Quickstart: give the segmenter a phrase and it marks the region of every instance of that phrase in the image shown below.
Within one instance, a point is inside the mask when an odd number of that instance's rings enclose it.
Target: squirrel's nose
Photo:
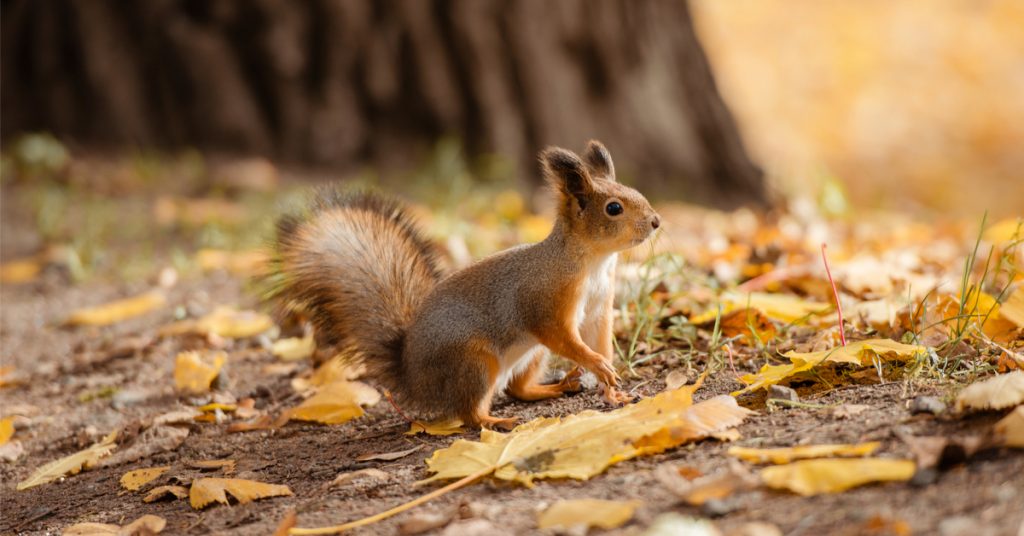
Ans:
[[[660,226],[660,221],[659,217],[656,213],[651,220],[651,225],[653,229],[658,229]]]

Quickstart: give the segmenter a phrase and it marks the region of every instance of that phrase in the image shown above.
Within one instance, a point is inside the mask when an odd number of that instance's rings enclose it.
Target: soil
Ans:
[[[385,510],[430,491],[413,483],[427,476],[423,459],[461,437],[477,438],[476,431],[450,437],[407,436],[408,424],[385,402],[371,408],[365,417],[337,426],[291,423],[277,430],[227,433],[227,424],[197,423],[189,425],[190,434],[178,448],[127,463],[100,466],[56,482],[17,492],[14,486],[41,465],[84,448],[112,430],[122,429],[123,441],[130,441],[146,420],[197,401],[175,395],[172,378],[175,353],[203,342],[183,338],[155,339],[156,329],[172,321],[177,307],[196,315],[219,304],[258,305],[239,279],[221,273],[183,279],[169,291],[169,307],[107,328],[63,328],[58,323],[73,309],[144,291],[151,285],[97,280],[71,286],[60,272],[48,272],[34,282],[0,289],[0,341],[4,366],[13,366],[22,383],[0,390],[3,415],[15,412],[29,417],[14,434],[27,451],[17,462],[0,462],[0,534],[53,534],[77,522],[126,523],[148,513],[165,518],[169,534],[270,534],[292,509],[298,513],[298,526],[307,527],[341,523]],[[488,481],[457,491],[411,511],[354,532],[358,534],[395,534],[400,523],[423,512],[446,512],[463,505],[462,512],[486,512],[490,533],[536,534],[536,514],[544,505],[568,498],[636,499],[643,502],[632,522],[607,534],[639,533],[659,515],[671,511],[694,517],[709,517],[726,535],[753,521],[775,524],[787,535],[852,534],[928,534],[1016,535],[1024,528],[1024,451],[995,450],[951,466],[923,482],[871,485],[839,494],[808,497],[763,490],[742,492],[708,509],[683,505],[654,478],[654,470],[664,463],[682,464],[707,474],[728,466],[727,444],[710,439],[658,455],[622,462],[588,481],[540,481],[532,489]],[[982,414],[966,417],[911,415],[907,404],[917,395],[949,396],[950,386],[928,381],[899,381],[845,387],[818,393],[798,389],[805,401],[815,405],[862,404],[870,408],[845,418],[836,417],[831,407],[766,408],[761,395],[740,400],[758,413],[741,426],[739,445],[765,447],[817,443],[882,442],[880,456],[911,458],[901,435],[961,436],[984,432],[1000,415]],[[128,470],[161,465],[173,466],[156,484],[190,475],[187,461],[233,458],[238,464],[232,476],[288,485],[295,495],[195,511],[183,499],[143,503],[141,494],[123,492],[118,480]],[[259,340],[226,342],[230,359],[219,389],[238,398],[253,397],[257,408],[275,410],[289,405],[290,378],[309,368],[305,363],[290,374],[267,373],[265,367],[277,361]],[[566,398],[532,404],[499,398],[494,413],[526,420],[539,416],[565,415],[591,408],[609,409],[592,390]],[[639,367],[626,386],[644,397],[664,389],[665,365]],[[739,386],[727,369],[711,376],[697,395],[701,399],[732,391]],[[365,468],[380,469],[388,479],[326,487],[338,474]],[[399,451],[420,445],[413,454],[394,461],[356,461],[361,455]],[[474,520],[456,520],[447,530],[456,535],[470,530]],[[5,261],[20,252],[5,250]]]

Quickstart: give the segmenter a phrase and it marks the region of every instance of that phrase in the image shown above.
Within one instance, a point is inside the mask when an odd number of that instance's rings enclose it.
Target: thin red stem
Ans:
[[[731,345],[726,344],[725,348],[728,354],[730,367],[735,377],[740,383],[745,383],[741,380],[741,376],[738,373],[735,367],[734,362],[733,353]]]
[[[414,421],[405,414],[397,404],[394,400],[392,394],[388,391],[384,389],[384,396],[389,402],[398,414],[408,423],[413,423]]]
[[[840,337],[843,347],[847,344],[845,336],[845,328],[843,318],[843,313],[836,285],[830,271],[826,253],[827,243],[822,243],[821,247],[822,257],[828,278],[831,286],[837,309],[840,331]]]

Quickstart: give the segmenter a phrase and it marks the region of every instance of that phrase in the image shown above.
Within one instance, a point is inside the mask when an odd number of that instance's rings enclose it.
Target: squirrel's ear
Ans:
[[[575,198],[581,209],[585,208],[587,196],[593,192],[593,186],[590,174],[578,156],[572,152],[561,148],[549,147],[542,152],[540,156],[545,178],[551,185],[568,198]]]
[[[590,140],[584,153],[584,160],[594,176],[603,178],[610,181],[615,182],[615,174],[614,165],[610,154],[603,144],[596,140]]]

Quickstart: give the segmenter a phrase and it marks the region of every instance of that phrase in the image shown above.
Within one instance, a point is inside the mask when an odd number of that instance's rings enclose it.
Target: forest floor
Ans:
[[[224,305],[258,312],[262,307],[247,282],[245,262],[195,261],[198,246],[219,244],[221,230],[200,222],[182,223],[182,203],[172,228],[152,228],[162,202],[150,191],[117,199],[89,185],[58,184],[48,191],[26,182],[3,185],[3,262],[30,257],[61,240],[72,245],[73,258],[48,253],[35,272],[0,287],[0,344],[4,374],[0,379],[0,417],[10,418],[15,431],[0,465],[0,534],[53,534],[82,521],[123,525],[148,513],[166,520],[165,534],[270,534],[294,510],[299,528],[337,524],[381,512],[437,488],[414,484],[430,475],[423,460],[460,439],[479,439],[474,429],[448,436],[406,435],[410,424],[385,401],[368,407],[364,416],[336,425],[294,421],[253,431],[229,432],[231,425],[248,420],[228,410],[213,413],[215,422],[187,421],[156,426],[153,419],[215,401],[232,407],[252,398],[251,415],[275,415],[303,400],[295,380],[308,379],[315,366],[308,359],[285,361],[271,353],[276,328],[255,336],[167,335],[166,325],[203,316]],[[354,533],[395,534],[405,522],[444,519],[434,534],[524,534],[553,532],[538,529],[537,513],[563,499],[639,500],[633,519],[606,534],[641,534],[666,512],[710,520],[721,534],[869,534],[1024,535],[1024,451],[990,447],[975,454],[959,443],[986,436],[1007,411],[954,412],[952,404],[964,385],[1013,368],[1022,343],[1019,327],[993,349],[984,338],[912,330],[932,352],[925,366],[879,364],[789,381],[799,396],[799,403],[767,403],[763,389],[738,396],[739,405],[754,410],[731,440],[706,439],[619,463],[586,480],[538,480],[532,488],[488,478]],[[654,287],[639,286],[642,299],[624,307],[618,332],[625,389],[646,399],[664,391],[669,374],[679,369],[691,384],[701,370],[710,374],[694,399],[705,400],[744,388],[739,376],[781,359],[780,352],[836,345],[831,316],[802,327],[766,314],[768,324],[746,334],[772,331],[760,344],[696,320],[699,302],[713,303],[724,290],[750,278],[742,267],[779,263],[779,254],[758,262],[758,245],[736,255],[737,233],[722,231],[725,255],[689,258],[675,274],[661,269]],[[842,492],[804,496],[758,486],[697,506],[685,503],[658,475],[667,466],[692,477],[730,470],[732,446],[777,447],[880,441],[875,457],[917,460],[919,469],[912,480],[868,485]],[[197,509],[172,497],[144,503],[145,492],[157,485],[185,485],[200,477],[229,477],[289,486],[291,495]],[[829,244],[843,297],[859,312],[846,331],[850,341],[882,336],[907,341],[898,330],[856,325],[867,319],[863,274],[873,269],[843,270],[855,258],[842,243],[864,239],[851,230]],[[175,388],[176,356],[184,350],[223,350],[228,358],[209,394],[183,396]],[[592,388],[577,395],[531,404],[498,397],[494,414],[521,419],[612,410]],[[47,463],[89,447],[117,429],[117,448],[94,467],[19,492],[14,487]],[[105,326],[67,326],[71,312],[156,289],[166,298],[158,308]],[[666,209],[667,221],[692,231],[752,218],[749,214],[708,216]],[[830,304],[817,264],[813,276],[771,290]],[[128,471],[158,466],[171,468],[136,492],[123,489],[120,478]],[[962,260],[974,245],[969,231],[940,235],[930,237],[954,245],[949,257]],[[1018,275],[993,269],[978,275],[981,287],[1013,288]],[[937,462],[927,463],[912,438],[942,438]],[[99,212],[112,221],[92,238],[103,246],[74,241],[76,232],[93,229]],[[261,205],[244,196],[229,202],[268,220]],[[910,411],[920,397],[950,406],[931,413]],[[624,264],[622,287],[650,278]],[[359,460],[363,456],[417,449],[395,460]],[[917,268],[935,263],[926,259],[908,270],[944,277],[946,272]],[[230,466],[198,467],[195,462],[231,459]],[[466,229],[434,217],[428,223],[448,229]],[[339,475],[372,468],[346,481],[332,484]],[[498,228],[495,242],[517,240]],[[688,243],[670,241],[662,249],[686,248]],[[1018,263],[1015,252],[995,253]],[[65,218],[55,231],[50,216]],[[821,259],[807,252],[807,266]],[[704,233],[691,240],[715,242]],[[904,242],[921,245],[917,234]]]

